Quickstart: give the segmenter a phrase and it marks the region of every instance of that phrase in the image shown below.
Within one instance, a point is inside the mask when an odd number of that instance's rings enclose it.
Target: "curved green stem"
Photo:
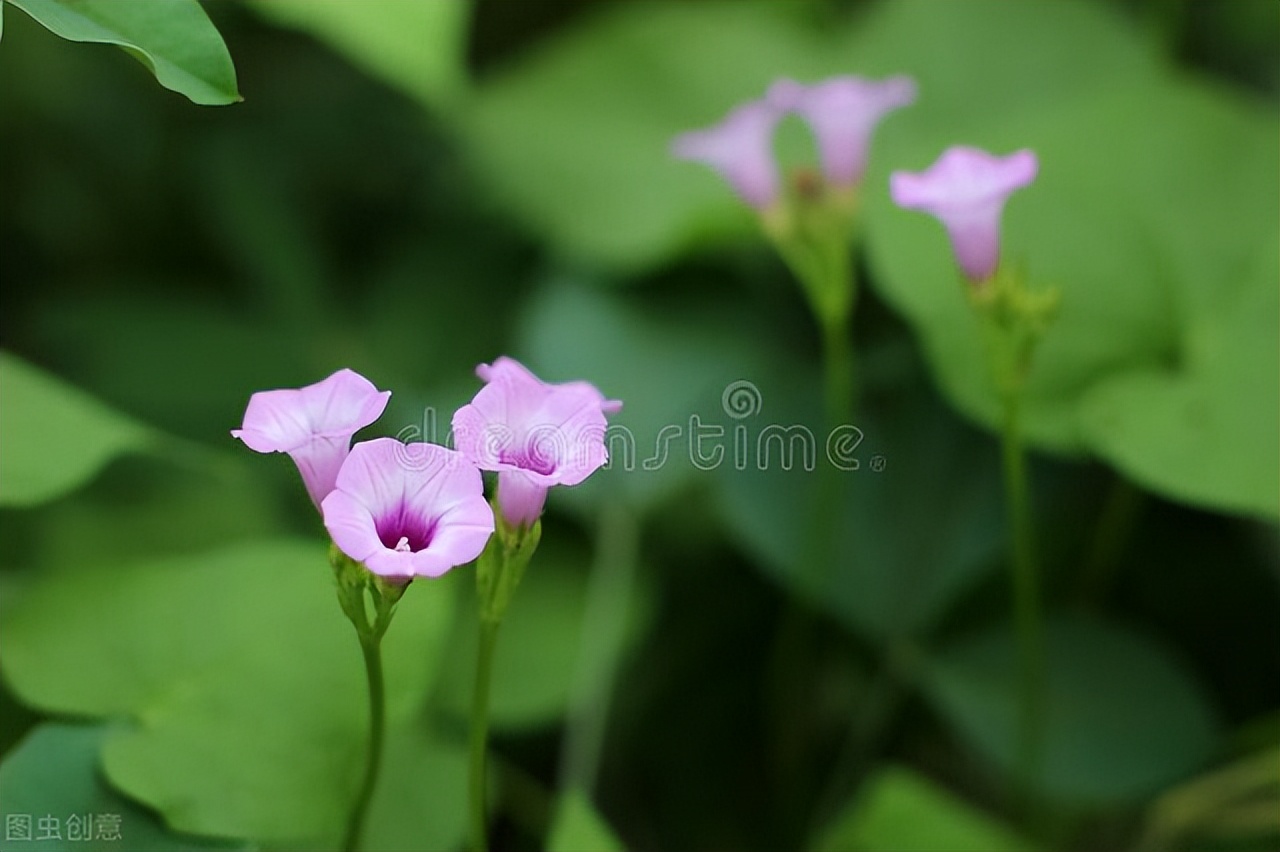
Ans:
[[[380,650],[380,637],[362,637],[361,642],[366,670],[370,703],[370,736],[365,773],[360,790],[351,814],[342,848],[346,852],[354,852],[357,848],[380,769],[385,723],[385,691]]]
[[[1004,393],[1003,466],[1010,541],[1014,617],[1019,653],[1019,699],[1017,757],[1017,772],[1028,796],[1032,794],[1038,773],[1045,702],[1044,631],[1026,472],[1025,454],[1021,437],[1019,412],[1020,394],[1016,389]]]
[[[470,841],[471,852],[488,852],[486,805],[487,794],[486,777],[486,766],[488,731],[488,715],[493,655],[496,644],[499,622],[482,619],[480,623],[475,684],[474,689],[471,721],[469,791]]]

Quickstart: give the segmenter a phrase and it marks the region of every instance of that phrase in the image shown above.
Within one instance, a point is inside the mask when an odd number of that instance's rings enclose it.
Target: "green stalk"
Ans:
[[[1038,774],[1045,705],[1045,687],[1044,632],[1027,481],[1025,455],[1021,437],[1019,417],[1019,390],[1009,390],[1004,395],[1003,464],[1010,541],[1014,618],[1019,654],[1019,700],[1017,754],[1017,774],[1031,799]]]
[[[370,705],[370,736],[365,773],[360,790],[351,814],[342,848],[346,852],[354,852],[357,848],[380,769],[385,723],[385,691],[380,650],[381,636],[360,636],[367,677]]]
[[[487,791],[486,780],[486,766],[488,731],[488,718],[493,656],[500,622],[481,619],[480,624],[476,672],[471,719],[469,793],[470,831],[470,847],[473,852],[488,852],[486,808]]]
[[[855,394],[853,353],[847,326],[847,318],[842,316],[834,320],[822,320],[822,333],[824,368],[824,397],[827,426],[832,429],[852,422]]]

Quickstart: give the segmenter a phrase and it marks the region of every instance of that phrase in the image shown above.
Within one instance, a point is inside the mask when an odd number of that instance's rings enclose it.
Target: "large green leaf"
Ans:
[[[357,640],[337,605],[324,549],[318,543],[274,542],[234,546],[218,551],[117,568],[94,567],[45,575],[8,610],[1,628],[5,676],[19,697],[41,710],[120,719],[103,747],[106,773],[123,791],[158,809],[173,828],[197,833],[273,840],[334,838],[340,831],[358,780],[367,723],[364,677]],[[453,595],[446,581],[418,583],[408,591],[384,643],[390,719],[404,719],[420,706],[445,636]]]
[[[389,731],[382,769],[368,816],[360,848],[364,852],[457,852],[466,831],[468,757],[465,747],[414,724]]]
[[[146,449],[155,436],[145,427],[113,411],[73,387],[6,352],[0,351],[0,506],[27,506],[46,502],[80,486],[98,472],[111,459],[123,453]]]
[[[465,82],[465,47],[470,3],[466,0],[367,0],[355,3],[326,0],[253,0],[252,6],[263,15],[282,24],[306,31],[326,42],[360,66],[394,86],[434,107],[449,103]]]
[[[624,846],[594,807],[585,793],[577,789],[571,789],[562,794],[559,800],[551,830],[545,847],[547,852],[583,852],[587,850],[594,852],[623,852]]]
[[[1221,294],[1222,305],[1192,318],[1188,324],[1183,370],[1161,369],[1123,374],[1103,382],[1084,398],[1081,408],[1081,424],[1092,447],[1135,479],[1169,496],[1213,507],[1275,519],[1280,507],[1280,361],[1277,357],[1276,318],[1280,313],[1280,288],[1276,281],[1277,240],[1263,243],[1251,270],[1240,270],[1240,292]]]
[[[1058,285],[1064,294],[1060,315],[1035,357],[1028,393],[1026,426],[1033,442],[1063,450],[1097,450],[1154,489],[1210,507],[1274,515],[1279,505],[1277,477],[1262,473],[1276,457],[1275,371],[1278,329],[1240,308],[1242,301],[1263,312],[1280,284],[1265,251],[1279,227],[1273,187],[1280,177],[1274,155],[1275,117],[1216,93],[1184,85],[1148,82],[1121,86],[1081,99],[1054,103],[970,132],[966,139],[1000,151],[1031,146],[1043,165],[1037,183],[1013,197],[1006,212],[1005,241],[1007,256],[1026,263],[1033,281]],[[881,292],[916,326],[944,390],[963,411],[990,425],[998,422],[999,408],[974,320],[956,278],[941,228],[928,217],[892,209],[882,189],[869,195],[872,257]],[[923,167],[954,137],[924,103],[884,135],[912,167]],[[1213,414],[1203,416],[1173,396],[1202,396],[1193,386],[1222,390],[1208,404]],[[1195,442],[1198,452],[1175,459],[1170,434],[1182,450]],[[1157,404],[1154,385],[1178,387]],[[884,179],[882,170],[873,173],[874,186]]]
[[[98,755],[107,727],[46,722],[35,729],[0,766],[0,796],[7,817],[26,816],[30,821],[30,838],[7,829],[0,842],[2,852],[57,852],[71,848],[93,852],[117,852],[124,847],[133,852],[202,852],[219,849],[247,849],[245,845],[178,836],[166,831],[153,815],[105,786],[98,770]],[[51,818],[57,823],[41,827],[40,820]]]
[[[931,781],[906,768],[889,767],[877,773],[822,834],[816,845],[817,852],[877,852],[884,849],[899,852],[1030,852],[1032,845],[1006,825],[956,797]]]
[[[1148,67],[1143,52],[1111,15],[1092,4],[939,3],[922,0],[879,4],[872,13],[818,28],[801,5],[755,2],[618,4],[533,51],[483,83],[466,125],[478,173],[524,222],[569,252],[623,265],[643,265],[664,259],[701,238],[753,232],[753,218],[709,169],[670,157],[670,140],[680,131],[714,124],[739,101],[759,97],[781,75],[810,80],[833,74],[913,73],[921,79],[922,101],[943,110],[952,134],[960,132],[959,117],[972,126],[998,119],[1003,112],[1105,84]],[[876,145],[876,158],[899,165],[905,163],[889,145]]]
[[[760,414],[737,421],[721,417],[730,445],[742,447],[743,470],[727,460],[716,470],[717,501],[730,532],[773,578],[865,636],[887,641],[921,635],[961,595],[996,566],[1003,544],[1001,505],[993,447],[926,396],[880,403],[858,418],[859,442],[834,461],[853,469],[839,469],[827,453],[828,431],[817,427],[822,421],[816,389],[796,403],[795,372],[759,381]],[[814,436],[814,469],[805,470],[796,443],[791,470],[768,431],[795,426]]]
[[[571,696],[582,643],[594,639],[583,634],[588,555],[579,547],[545,537],[525,574],[500,631],[494,660],[489,719],[496,729],[518,731],[552,723],[564,714]],[[447,644],[451,649],[439,680],[438,705],[458,719],[469,718],[473,690],[477,625],[473,583],[467,582],[459,607],[459,615]],[[627,638],[635,638],[649,609],[643,587],[633,597]]]
[[[764,360],[758,349],[759,340],[745,311],[686,298],[678,315],[618,294],[595,291],[580,282],[558,281],[546,286],[527,307],[519,330],[516,351],[547,380],[589,379],[609,397],[623,400],[623,411],[609,417],[608,445],[611,457],[609,467],[595,473],[585,484],[551,494],[553,506],[557,501],[587,509],[595,506],[603,493],[617,495],[643,510],[692,482],[710,478],[690,461],[689,442],[691,415],[707,420],[721,411],[721,398],[726,387],[753,374],[757,364]]]
[[[124,3],[113,0],[4,0],[24,11],[55,34],[71,41],[116,44],[136,58],[151,71],[162,86],[182,94],[197,104],[222,105],[240,101],[234,66],[220,35],[196,0],[130,0]]]
[[[1051,795],[1088,802],[1141,798],[1196,770],[1212,754],[1218,736],[1214,716],[1197,682],[1156,643],[1130,631],[1088,620],[1062,619],[1051,621],[1047,636],[1047,694],[1039,783]],[[982,634],[945,648],[926,663],[924,687],[936,708],[976,749],[1006,769],[1014,765],[1018,689],[1016,649],[1009,632],[1002,630]]]

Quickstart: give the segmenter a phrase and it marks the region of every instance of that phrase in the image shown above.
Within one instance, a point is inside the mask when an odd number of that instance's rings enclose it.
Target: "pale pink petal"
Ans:
[[[606,414],[619,411],[622,403],[606,399],[594,385],[580,381],[557,384],[545,383],[516,361],[503,356],[490,365],[480,365],[476,373],[487,382],[471,402],[454,413],[453,430],[457,449],[482,469],[521,475],[517,484],[507,489],[510,496],[519,490],[521,496],[504,498],[499,487],[499,507],[513,506],[512,514],[503,513],[514,524],[524,523],[541,511],[546,489],[553,485],[577,485],[608,460],[604,442]]]
[[[778,171],[773,150],[773,132],[783,112],[767,100],[747,102],[733,110],[719,125],[706,129],[684,133],[674,139],[671,150],[675,157],[705,164],[721,174],[746,202],[757,209],[767,208],[777,199],[779,188]]]
[[[993,277],[999,262],[1000,244],[1000,221],[1005,203],[1012,192],[1031,183],[1037,175],[1038,162],[1034,152],[1023,150],[1002,158],[974,148],[957,146],[947,150],[935,163],[922,173],[895,172],[891,177],[891,195],[895,203],[904,208],[927,212],[939,219],[947,230],[959,266],[972,281],[981,282]]]
[[[534,478],[520,471],[504,471],[499,474],[497,495],[500,511],[510,526],[527,526],[532,524],[542,513],[548,488],[540,483]]]
[[[459,453],[443,447],[421,443],[405,445],[393,439],[385,438],[356,444],[338,475],[335,490],[323,503],[325,523],[336,545],[347,555],[362,562],[369,570],[386,577],[438,576],[477,557],[494,528],[493,514],[483,497],[483,481],[479,470]]]
[[[837,186],[850,186],[860,181],[865,171],[871,139],[875,129],[886,114],[914,102],[917,88],[912,78],[901,76],[875,81],[853,76],[838,76],[807,87],[787,80],[779,81],[770,91],[770,98],[801,115],[811,127],[817,144],[824,174],[830,183]]]
[[[390,393],[378,391],[370,381],[348,369],[344,369],[315,384],[299,389],[286,389],[258,392],[251,396],[241,428],[230,433],[257,452],[283,452],[291,455],[301,474],[309,494],[317,508],[332,489],[335,477],[345,460],[353,433],[375,421],[385,409]]]

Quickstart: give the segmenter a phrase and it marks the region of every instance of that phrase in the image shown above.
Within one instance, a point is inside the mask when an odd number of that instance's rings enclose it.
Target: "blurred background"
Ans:
[[[49,501],[0,507],[0,784],[5,813],[122,809],[155,848],[326,848],[359,755],[361,714],[358,657],[331,594],[317,517],[287,460],[253,456],[229,437],[252,391],[309,384],[347,365],[394,394],[374,433],[444,440],[452,412],[476,391],[475,365],[509,353],[552,382],[585,378],[624,403],[636,455],[549,499],[545,542],[503,628],[495,700],[496,847],[582,849],[1275,849],[1280,842],[1280,501],[1276,100],[1280,85],[1280,6],[1273,2],[796,2],[781,3],[383,0],[370,3],[205,2],[234,59],[243,104],[197,108],[114,47],[66,43],[6,5],[0,61],[0,337],[4,350],[94,398],[21,448],[49,459],[123,421],[146,434]],[[812,564],[814,475],[776,465],[702,469],[688,458],[688,418],[733,429],[821,423],[819,339],[799,289],[759,235],[753,217],[710,172],[667,156],[672,134],[712,123],[783,75],[810,82],[835,73],[916,75],[921,101],[887,120],[873,145],[858,247],[859,468],[842,480],[827,564]],[[1050,635],[1051,706],[1042,772],[1030,793],[1011,782],[1014,682],[994,401],[940,227],[887,204],[888,171],[922,168],[952,142],[1038,150],[1043,176],[1007,209],[1007,245],[1035,282],[1060,286],[1065,307],[1037,362],[1028,425]],[[473,616],[467,568],[412,589],[400,622],[400,749],[367,848],[460,849]],[[778,147],[789,165],[813,160],[803,127],[784,126]],[[722,393],[749,381],[759,412],[741,421],[723,407]],[[293,683],[300,664],[324,689]],[[0,409],[26,400],[5,386]]]

